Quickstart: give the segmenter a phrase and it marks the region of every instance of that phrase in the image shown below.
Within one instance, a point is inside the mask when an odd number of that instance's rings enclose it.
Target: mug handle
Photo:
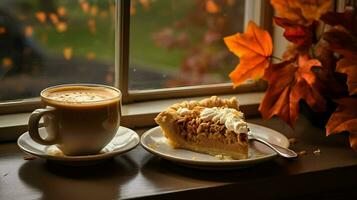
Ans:
[[[45,139],[41,137],[38,130],[39,128],[39,122],[43,115],[50,115],[54,116],[53,114],[56,109],[52,107],[46,107],[48,108],[38,109],[37,109],[31,113],[28,123],[29,133],[30,137],[36,142],[40,144],[47,145],[52,145],[56,143],[57,137],[57,132],[55,129],[52,133],[52,130],[50,134],[48,131],[48,135]]]

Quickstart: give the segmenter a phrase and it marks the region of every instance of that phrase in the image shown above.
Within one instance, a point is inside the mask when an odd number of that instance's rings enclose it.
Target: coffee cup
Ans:
[[[46,88],[41,93],[41,101],[47,107],[40,109],[36,109],[30,116],[28,124],[30,137],[36,142],[43,145],[56,145],[65,155],[72,156],[78,156],[96,154],[112,140],[116,133],[120,125],[121,109],[121,92],[116,88],[108,86],[96,84],[67,84]],[[43,116],[44,124],[47,133],[47,137],[42,137],[39,133],[39,121]]]

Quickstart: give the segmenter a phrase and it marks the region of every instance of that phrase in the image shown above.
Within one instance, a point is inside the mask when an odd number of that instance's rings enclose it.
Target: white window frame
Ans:
[[[116,32],[115,41],[116,45],[115,70],[115,77],[114,86],[120,89],[123,95],[123,103],[126,104],[141,101],[155,100],[162,99],[184,97],[215,95],[232,94],[263,91],[266,89],[266,84],[262,81],[257,81],[253,83],[245,84],[233,90],[232,84],[228,83],[204,85],[181,87],[150,90],[129,91],[128,85],[129,55],[129,40],[130,8],[130,0],[116,0]],[[245,24],[247,24],[247,19],[251,19],[265,29],[271,32],[272,28],[272,9],[269,3],[270,2],[258,0],[246,0],[245,15]],[[42,106],[39,98],[33,98],[29,99],[19,100],[14,101],[0,102],[0,114],[16,113],[33,111],[33,110]]]

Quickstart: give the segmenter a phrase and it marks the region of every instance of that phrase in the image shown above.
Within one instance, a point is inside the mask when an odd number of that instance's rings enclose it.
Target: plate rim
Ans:
[[[170,161],[177,162],[183,164],[187,164],[195,166],[199,165],[204,166],[232,166],[249,165],[262,162],[268,160],[272,159],[278,156],[279,155],[275,152],[270,153],[272,154],[265,155],[261,157],[253,159],[231,160],[197,160],[181,158],[181,157],[170,156],[157,150],[157,149],[152,148],[146,144],[145,144],[144,140],[157,129],[161,129],[160,126],[156,126],[152,128],[143,133],[140,138],[140,143],[142,147],[151,153],[155,155],[163,158]],[[257,126],[255,127],[263,128],[276,133],[286,142],[286,146],[288,149],[289,145],[288,138],[283,134],[275,130],[265,126],[253,123],[248,123],[248,125]],[[161,131],[161,132],[163,136],[162,129]],[[191,150],[187,150],[185,151],[189,151]],[[196,152],[194,153],[198,153],[200,152]],[[185,149],[180,149],[183,150]]]
[[[33,151],[28,149],[21,144],[20,145],[20,141],[22,141],[26,139],[22,139],[27,136],[31,139],[29,135],[29,132],[27,131],[20,135],[17,140],[17,146],[23,151],[36,157],[55,161],[68,162],[73,162],[90,161],[101,160],[113,157],[127,152],[133,149],[139,145],[141,140],[141,139],[137,132],[129,128],[123,126],[119,126],[119,127],[117,131],[118,134],[119,128],[123,128],[128,131],[133,133],[133,134],[136,139],[136,140],[132,139],[127,143],[129,143],[133,141],[135,142],[133,145],[122,151],[119,149],[111,152],[99,154],[80,156],[59,156],[51,155],[43,153],[44,154],[39,154]],[[38,145],[47,146],[47,145],[38,144]],[[45,127],[40,127],[43,128]]]

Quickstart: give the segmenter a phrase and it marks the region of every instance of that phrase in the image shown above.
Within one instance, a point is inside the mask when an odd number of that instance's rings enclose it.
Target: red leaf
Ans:
[[[339,29],[334,29],[330,31],[325,33],[324,33],[323,37],[329,44],[331,50],[344,56],[352,56],[353,52],[357,52],[357,42],[355,38],[347,32],[338,30]]]
[[[315,66],[321,66],[321,63],[315,59],[311,59],[306,55],[300,56],[296,59],[287,61],[277,64],[272,65],[271,67],[267,68],[263,77],[268,81],[269,85],[264,98],[259,108],[263,118],[268,119],[275,115],[279,116],[281,118],[291,126],[294,127],[299,111],[299,103],[301,99],[305,100],[312,109],[316,111],[321,111],[325,109],[326,103],[324,99],[314,87],[314,84],[316,80],[316,75],[310,70]]]
[[[298,45],[299,46],[310,46],[312,41],[312,36],[313,36],[312,32],[314,29],[315,23],[310,24],[312,25],[306,26],[301,25],[294,23],[294,22],[284,18],[274,17],[274,22],[279,26],[280,26],[285,29],[284,33],[284,37],[288,40]]]
[[[346,6],[345,9],[344,13],[331,12],[328,12],[322,16],[321,15],[321,20],[327,24],[331,25],[332,26],[341,26],[345,28],[347,30],[354,34],[357,34],[357,25],[356,27],[357,21],[357,14],[354,9],[354,8],[350,6]]]

